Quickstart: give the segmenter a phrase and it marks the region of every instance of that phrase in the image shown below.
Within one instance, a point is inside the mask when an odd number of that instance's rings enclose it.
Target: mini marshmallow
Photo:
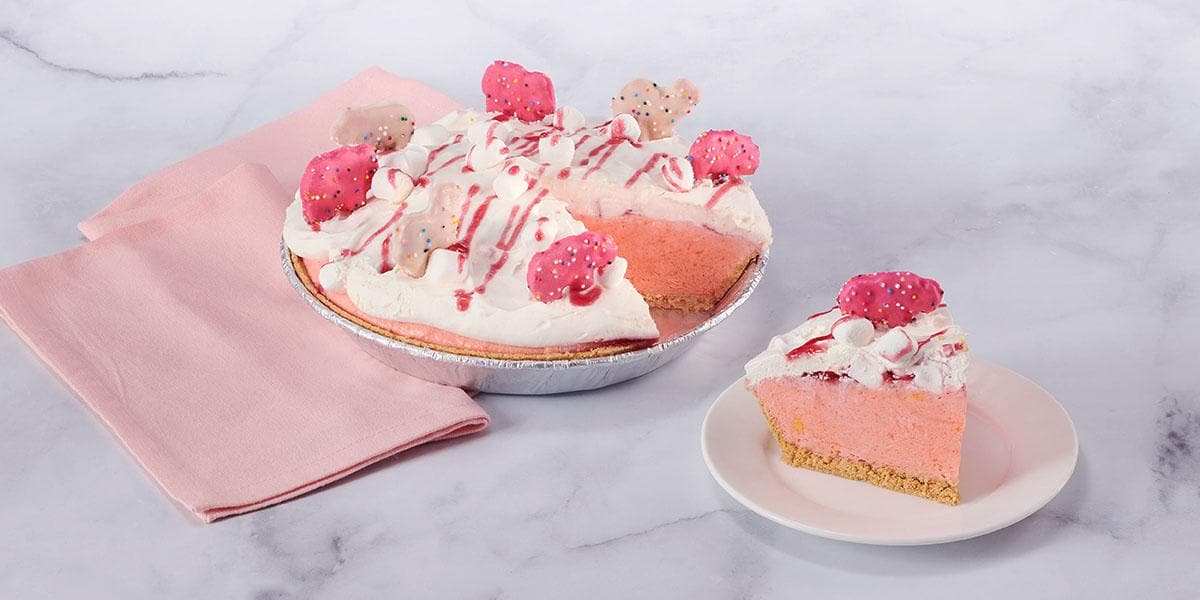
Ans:
[[[427,187],[424,187],[416,189],[408,195],[405,213],[411,215],[426,211],[432,205],[433,195]]]
[[[669,157],[659,168],[657,182],[667,190],[681,193],[691,190],[695,184],[695,179],[690,161],[677,157]]]
[[[530,189],[534,180],[526,171],[516,164],[507,164],[493,181],[493,190],[500,199],[507,201],[515,201]]]
[[[539,219],[536,226],[535,238],[532,243],[533,248],[537,251],[541,251],[547,249],[557,239],[560,227],[557,221],[550,219],[543,221]],[[536,234],[540,232],[540,239]],[[568,229],[567,233],[571,232]]]
[[[322,290],[328,292],[339,293],[345,291],[345,279],[346,267],[345,262],[330,262],[321,267],[318,273],[318,282]]]
[[[640,139],[641,131],[640,126],[636,118],[629,114],[622,114],[613,118],[608,128],[608,135],[611,140],[624,140],[632,142],[636,142]]]
[[[878,387],[882,385],[883,381],[883,370],[880,369],[874,360],[866,360],[856,357],[850,364],[846,370],[846,374],[856,381],[868,387]]]
[[[460,254],[455,251],[442,248],[432,250],[430,254],[423,277],[427,280],[447,284],[452,284],[465,282],[467,277],[466,269],[459,270]]]
[[[372,178],[369,195],[395,204],[399,204],[408,198],[414,187],[412,179],[405,173],[399,169],[391,168],[379,169]]]
[[[398,232],[390,236],[389,256],[387,258],[393,262],[395,268],[414,278],[422,277],[426,272],[427,266],[432,253],[439,249],[447,248],[457,240],[457,229],[455,219],[455,211],[459,205],[457,200],[453,194],[440,194],[432,198],[426,187],[422,188],[420,193],[414,193],[410,202],[410,210],[401,221]],[[411,206],[415,201],[427,205],[417,210]]]
[[[467,153],[466,158],[467,166],[476,171],[483,171],[498,165],[504,161],[510,151],[508,147],[496,137],[488,142],[471,146]]]
[[[486,144],[493,140],[498,140],[503,144],[507,144],[512,135],[512,127],[506,122],[491,120],[486,120],[475,123],[467,128],[466,136],[469,141],[477,145]]]
[[[599,280],[600,285],[606,289],[610,289],[621,282],[625,277],[627,270],[628,264],[626,260],[620,257],[616,257],[603,271],[600,275]]]
[[[416,128],[413,132],[409,142],[413,144],[425,146],[438,146],[447,142],[450,138],[450,132],[445,126],[438,124],[432,124],[427,126]]]
[[[583,127],[586,123],[584,115],[578,109],[568,106],[562,106],[556,110],[553,116],[552,126],[560,130],[569,132],[573,132]]]
[[[899,363],[916,352],[916,344],[903,327],[895,327],[882,335],[875,343],[876,349],[881,357],[894,364]]]
[[[379,158],[380,166],[399,169],[414,179],[424,174],[428,168],[429,160],[429,150],[425,146],[410,144],[403,149],[383,155]]]
[[[851,316],[844,316],[833,323],[831,332],[835,340],[857,347],[862,347],[868,345],[874,337],[874,325],[868,320],[864,318]]]
[[[540,162],[549,164],[555,167],[569,166],[573,160],[576,148],[573,141],[569,138],[562,135],[555,134],[540,138],[538,142],[538,157]]]

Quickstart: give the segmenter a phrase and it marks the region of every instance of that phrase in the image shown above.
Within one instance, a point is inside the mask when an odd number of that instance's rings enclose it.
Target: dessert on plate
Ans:
[[[758,402],[782,450],[782,461],[791,465],[828,473],[952,505],[959,504],[959,468],[967,401],[965,379],[970,358],[963,333],[942,301],[943,291],[936,281],[907,272],[887,272],[853,276],[838,293],[837,306],[808,318],[797,328],[772,339],[766,350],[746,364],[745,383]]]
[[[393,339],[454,353],[504,359],[558,359],[608,355],[654,344],[660,334],[656,317],[665,312],[711,311],[769,245],[772,231],[747,178],[757,170],[760,153],[751,138],[731,130],[710,130],[687,143],[674,130],[699,102],[699,90],[685,79],[665,88],[645,80],[632,81],[611,98],[612,117],[588,120],[577,108],[558,106],[549,77],[500,60],[486,69],[482,82],[485,110],[459,109],[430,124],[417,124],[405,106],[391,101],[346,109],[333,126],[332,139],[338,146],[314,158],[305,169],[295,201],[287,209],[283,235],[300,279],[321,301],[347,318]]]

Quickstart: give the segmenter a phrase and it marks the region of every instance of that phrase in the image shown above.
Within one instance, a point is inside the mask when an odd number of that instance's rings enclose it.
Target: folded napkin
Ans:
[[[349,336],[317,315],[292,290],[282,273],[277,251],[284,212],[307,158],[328,146],[328,127],[338,106],[395,98],[407,103],[424,122],[454,103],[424,87],[372,69],[298,113],[178,164],[141,182],[79,228],[96,240],[81,247],[0,271],[0,316],[90,406],[169,495],[205,521],[250,511],[295,497],[417,444],[476,432],[488,425],[487,415],[461,390],[424,382],[392,370],[363,352]],[[292,183],[280,183],[266,166],[240,164],[258,157],[268,161]]]

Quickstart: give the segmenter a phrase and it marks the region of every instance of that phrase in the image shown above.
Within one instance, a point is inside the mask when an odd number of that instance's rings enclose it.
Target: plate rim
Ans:
[[[740,377],[720,392],[712,402],[706,412],[700,428],[700,450],[707,469],[719,486],[736,501],[753,512],[779,525],[811,535],[844,542],[881,546],[914,546],[942,544],[965,540],[990,534],[1020,522],[1045,506],[1059,494],[1073,475],[1078,463],[1079,447],[1077,430],[1069,414],[1056,397],[1043,387],[1018,372],[993,362],[972,357],[972,363],[994,368],[1005,375],[1015,377],[1042,392],[1061,416],[1070,432],[1071,452],[1069,467],[1065,469],[1060,481],[1048,491],[1007,517],[985,527],[960,534],[952,534],[930,537],[886,538],[874,538],[827,529],[800,521],[778,514],[745,495],[724,477],[712,459],[708,436],[715,413],[728,395],[740,389],[744,390],[744,377]]]

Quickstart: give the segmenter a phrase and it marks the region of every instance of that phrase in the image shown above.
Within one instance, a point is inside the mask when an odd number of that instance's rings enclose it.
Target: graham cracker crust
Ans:
[[[530,348],[528,352],[492,352],[476,351],[433,343],[422,339],[401,335],[366,321],[347,311],[320,292],[309,276],[301,257],[289,251],[289,256],[295,273],[308,292],[320,301],[323,305],[348,320],[373,332],[391,339],[417,346],[459,355],[493,359],[514,360],[557,360],[580,359],[614,355],[646,347],[654,343],[658,340],[643,340],[632,342],[618,342],[585,350],[570,351]]]
[[[747,269],[758,260],[759,254],[755,253],[749,256],[746,261],[727,282],[723,287],[724,291],[720,295],[654,294],[638,291],[650,307],[655,308],[695,312],[714,311],[733,287],[742,277]]]
[[[642,297],[650,307],[655,308],[693,312],[713,311],[720,300],[708,296],[680,295],[653,294],[641,293]]]
[[[821,455],[786,441],[781,434],[775,419],[769,415],[760,400],[760,408],[782,450],[780,460],[791,466],[829,474],[852,480],[865,482],[879,487],[928,499],[948,505],[957,505],[960,501],[960,495],[957,487],[942,479],[928,479],[906,474],[887,467],[871,465],[863,461]]]

